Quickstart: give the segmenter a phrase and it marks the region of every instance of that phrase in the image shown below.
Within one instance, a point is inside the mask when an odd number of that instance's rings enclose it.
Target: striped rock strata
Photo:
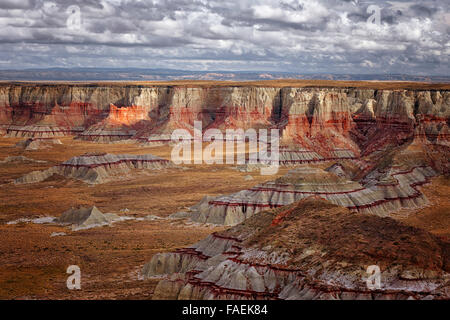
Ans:
[[[137,133],[136,129],[145,122],[148,118],[146,110],[144,107],[136,106],[125,107],[119,108],[111,103],[108,116],[103,120],[93,125],[78,135],[78,138],[84,140],[104,143],[118,141],[127,140],[133,137]]]
[[[307,163],[311,163],[324,162],[336,160],[348,160],[357,158],[353,151],[348,149],[333,149],[328,152],[323,156],[314,151],[305,149],[297,149],[286,147],[280,149],[279,156],[279,163],[282,165],[291,165]]]
[[[165,168],[169,168],[173,167],[170,161],[149,154],[145,155],[131,155],[121,154],[117,155],[111,154],[85,154],[70,159],[58,165],[43,171],[35,171],[15,180],[14,183],[19,184],[34,183],[43,181],[56,174],[69,178],[77,179],[90,184],[98,184],[108,182],[112,180],[122,178],[128,174],[134,169],[144,169],[159,170]]]
[[[28,125],[24,126],[9,126],[6,130],[6,137],[22,137],[45,138],[53,138],[62,137],[66,135],[70,134],[69,130],[64,128],[55,126],[35,125]]]
[[[387,172],[375,171],[367,177],[364,184],[349,180],[344,176],[334,173],[330,170],[326,171],[316,168],[304,166],[290,171],[287,175],[272,182],[265,183],[234,194],[212,198],[208,197],[204,199],[197,205],[190,209],[190,218],[197,222],[230,225],[235,225],[264,210],[288,205],[305,198],[316,195],[328,200],[334,204],[346,207],[353,211],[385,215],[403,208],[417,208],[427,203],[425,196],[416,188],[426,183],[429,178],[437,175],[434,170],[426,166],[419,166],[411,168],[393,168]]]
[[[355,213],[321,199],[309,198],[287,207],[265,211],[226,231],[213,234],[193,246],[170,253],[155,254],[149,263],[144,266],[143,273],[146,277],[162,277],[154,292],[153,299],[432,299],[450,299],[449,274],[449,244],[420,229],[403,225],[393,219]],[[377,288],[367,286],[367,266],[377,264],[381,271],[381,286]]]
[[[357,156],[374,152],[388,145],[398,145],[415,137],[423,137],[423,143],[434,143],[448,146],[449,136],[448,121],[450,114],[450,92],[446,90],[383,90],[352,88],[310,87],[297,88],[293,87],[213,86],[208,87],[166,86],[115,84],[108,85],[96,84],[14,84],[2,83],[0,87],[0,126],[6,128],[9,136],[52,136],[64,134],[78,134],[82,132],[81,138],[94,141],[101,141],[129,139],[130,135],[142,142],[166,139],[166,135],[179,128],[192,131],[195,120],[203,121],[203,128],[239,129],[279,128],[284,142],[316,152],[325,157],[330,157],[330,151],[337,149],[347,149]]]

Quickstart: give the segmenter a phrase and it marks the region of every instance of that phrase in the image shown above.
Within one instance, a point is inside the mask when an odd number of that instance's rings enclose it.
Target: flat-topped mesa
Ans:
[[[285,165],[293,164],[292,165],[307,163],[312,163],[325,162],[337,160],[352,160],[357,159],[357,157],[352,150],[346,149],[332,149],[321,155],[314,151],[305,149],[300,149],[296,150],[288,147],[280,150],[279,156],[279,160],[280,164]]]
[[[143,271],[144,277],[163,277],[155,289],[153,299],[369,299],[448,299],[450,295],[447,284],[449,274],[448,263],[448,250],[443,249],[449,245],[423,230],[404,225],[392,219],[354,213],[316,197],[311,197],[286,207],[265,211],[228,230],[213,234],[190,247],[173,252],[154,255]],[[369,288],[365,282],[368,278],[367,267],[375,262],[380,267],[382,280],[380,288]]]
[[[403,89],[372,89],[340,87],[286,87],[221,85],[199,86],[123,84],[14,84],[2,83],[0,87],[0,126],[10,127],[9,134],[13,136],[37,136],[41,134],[35,126],[46,126],[54,129],[44,130],[66,134],[75,134],[84,131],[80,138],[96,141],[119,140],[135,137],[142,142],[167,139],[153,139],[159,136],[169,135],[176,129],[193,130],[194,121],[202,121],[204,130],[211,128],[225,129],[280,128],[284,143],[314,151],[326,157],[332,157],[328,153],[335,149],[349,149],[357,156],[378,151],[389,145],[398,145],[408,141],[416,135],[421,136],[430,143],[448,144],[448,120],[450,116],[450,94],[448,90]]]
[[[235,225],[242,222],[255,214],[270,208],[275,208],[284,206],[314,195],[319,196],[333,203],[361,213],[371,213],[384,216],[403,208],[417,208],[426,204],[428,199],[416,188],[428,182],[429,178],[437,175],[434,170],[426,166],[418,166],[409,169],[397,168],[381,173],[377,171],[367,176],[364,185],[356,181],[351,181],[345,176],[336,174],[331,170],[325,171],[321,169],[309,167],[302,167],[292,170],[282,178],[247,189],[231,195],[216,197],[191,208],[190,213],[190,219],[197,222],[227,225]]]
[[[77,138],[83,140],[96,142],[101,143],[118,142],[126,140],[130,140],[136,133],[136,130],[126,130],[122,128],[108,128],[100,126],[95,126],[88,129],[77,135]]]
[[[280,148],[279,158],[280,164],[287,165],[291,164],[306,163],[311,163],[323,161],[328,161],[322,156],[314,151],[301,148],[297,149],[285,147]]]
[[[17,184],[32,183],[41,182],[56,174],[68,178],[76,179],[91,184],[98,184],[108,182],[113,180],[126,178],[129,173],[134,169],[144,169],[159,170],[174,167],[170,161],[148,154],[145,155],[109,154],[88,153],[81,156],[74,157],[56,166],[50,168],[44,171],[34,171],[14,181]]]
[[[293,146],[279,146],[279,155],[278,164],[285,166],[296,166],[300,164],[317,163],[342,160],[357,160],[358,158],[353,152],[352,150],[344,149],[337,149],[331,150],[322,155],[312,150],[301,148],[297,148]],[[251,152],[246,156],[245,163],[236,167],[239,171],[246,172],[256,171],[266,166],[268,161],[261,160],[261,162],[255,164],[250,162],[250,158],[258,158],[260,154]],[[270,150],[270,146],[268,146],[266,150]]]

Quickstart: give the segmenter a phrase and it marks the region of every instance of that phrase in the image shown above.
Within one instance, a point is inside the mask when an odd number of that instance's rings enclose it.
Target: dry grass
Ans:
[[[156,281],[142,281],[137,278],[142,267],[155,253],[174,250],[176,248],[188,246],[220,228],[196,227],[188,227],[182,224],[161,220],[159,221],[131,221],[114,224],[113,227],[105,227],[75,232],[71,232],[68,228],[56,226],[28,224],[8,225],[0,225],[0,258],[2,262],[0,266],[0,299],[148,299],[152,294]],[[65,284],[67,277],[66,270],[69,265],[80,265],[82,291],[69,291]],[[67,236],[50,237],[52,232],[66,232]]]

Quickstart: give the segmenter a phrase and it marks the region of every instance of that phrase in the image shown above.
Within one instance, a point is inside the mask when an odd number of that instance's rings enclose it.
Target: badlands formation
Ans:
[[[304,166],[293,170],[278,180],[253,187],[228,196],[206,197],[198,204],[190,208],[190,216],[193,221],[207,223],[230,225],[235,225],[242,222],[254,214],[269,208],[281,207],[316,194],[331,202],[357,212],[385,215],[403,208],[415,208],[423,206],[427,201],[417,187],[428,182],[430,178],[437,174],[430,166],[398,167],[394,167],[386,171],[378,170],[368,175],[366,182],[352,181],[346,177],[340,166],[335,165],[328,169],[339,168],[336,173],[318,168]]]
[[[143,273],[148,277],[169,274],[165,279],[161,280],[155,290],[153,299],[425,299],[446,299],[450,298],[449,275],[449,244],[422,230],[403,225],[390,218],[383,218],[373,215],[355,213],[319,198],[311,197],[286,207],[265,211],[226,231],[213,234],[190,247],[173,252],[155,255],[144,268]],[[381,270],[382,287],[377,290],[369,290],[364,279],[369,278],[365,268],[375,260]]]
[[[28,138],[17,143],[16,146],[23,149],[28,151],[33,150],[38,150],[50,148],[52,147],[52,145],[62,144],[62,143],[59,139],[45,138]]]
[[[34,171],[26,175],[15,180],[14,183],[19,184],[35,183],[43,181],[55,175],[59,175],[68,178],[76,179],[91,184],[101,184],[115,179],[119,179],[128,175],[132,169],[145,169],[160,170],[164,168],[170,168],[173,166],[170,161],[148,154],[147,155],[107,154],[97,154],[84,154],[80,156],[74,157],[58,165],[42,171]]]
[[[446,200],[425,195],[422,189],[439,181],[436,188],[448,185],[450,146],[449,134],[450,112],[450,86],[437,84],[329,82],[310,83],[290,81],[255,83],[116,83],[78,84],[0,83],[0,132],[8,139],[27,139],[16,146],[24,152],[54,147],[58,140],[101,146],[103,151],[109,146],[115,153],[80,153],[50,168],[14,176],[11,188],[52,183],[52,176],[57,175],[95,185],[132,177],[131,172],[140,169],[159,170],[173,166],[166,156],[119,154],[117,149],[132,146],[155,150],[170,143],[172,130],[183,129],[193,133],[195,121],[201,121],[204,129],[280,129],[280,164],[286,174],[262,180],[253,173],[259,171],[260,165],[238,165],[225,174],[243,177],[238,187],[217,189],[214,194],[204,193],[170,212],[172,218],[154,222],[168,226],[183,225],[200,229],[232,227],[228,230],[216,232],[196,244],[173,252],[151,253],[143,271],[147,278],[160,280],[152,297],[162,299],[409,299],[449,299],[449,248],[447,227],[437,228],[444,236],[401,222],[400,216],[406,212],[420,212],[433,205],[445,207]],[[184,187],[177,182],[187,173],[181,171],[167,190],[140,184],[128,188],[132,192],[160,192],[165,206],[172,201],[170,192]],[[365,281],[367,266],[377,264],[382,272],[382,287],[376,290],[369,290]],[[81,217],[101,221],[109,219],[93,208],[65,213],[60,220],[78,216],[76,224],[83,224]],[[111,194],[111,201],[125,198],[118,186]],[[207,174],[213,176],[227,169],[216,167]],[[195,190],[183,190],[183,193],[195,194]]]
[[[103,214],[97,207],[93,206],[88,208],[73,208],[66,211],[59,217],[54,219],[53,222],[64,225],[71,225],[73,230],[79,230],[92,228],[102,226],[109,225],[116,221],[120,221],[121,217],[117,215],[110,213]]]

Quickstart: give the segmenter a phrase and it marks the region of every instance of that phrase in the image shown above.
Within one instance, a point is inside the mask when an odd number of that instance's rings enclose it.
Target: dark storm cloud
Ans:
[[[0,1],[0,9],[24,9],[31,8],[32,6],[32,1],[26,0],[4,0]]]
[[[80,0],[28,1],[0,0],[0,68],[63,66],[128,67],[228,70],[267,70],[309,72],[357,72],[378,73],[383,72],[448,73],[450,46],[449,41],[449,3],[431,0],[419,1],[321,0],[317,1],[299,0],[245,0],[225,1],[187,0],[149,1],[127,0]],[[80,8],[80,25],[70,24],[71,14],[67,9]],[[380,25],[367,23],[376,8],[380,10]]]
[[[431,6],[429,7],[426,6],[421,4],[416,4],[410,7],[414,14],[421,17],[431,17],[440,10],[437,9],[437,8]]]

